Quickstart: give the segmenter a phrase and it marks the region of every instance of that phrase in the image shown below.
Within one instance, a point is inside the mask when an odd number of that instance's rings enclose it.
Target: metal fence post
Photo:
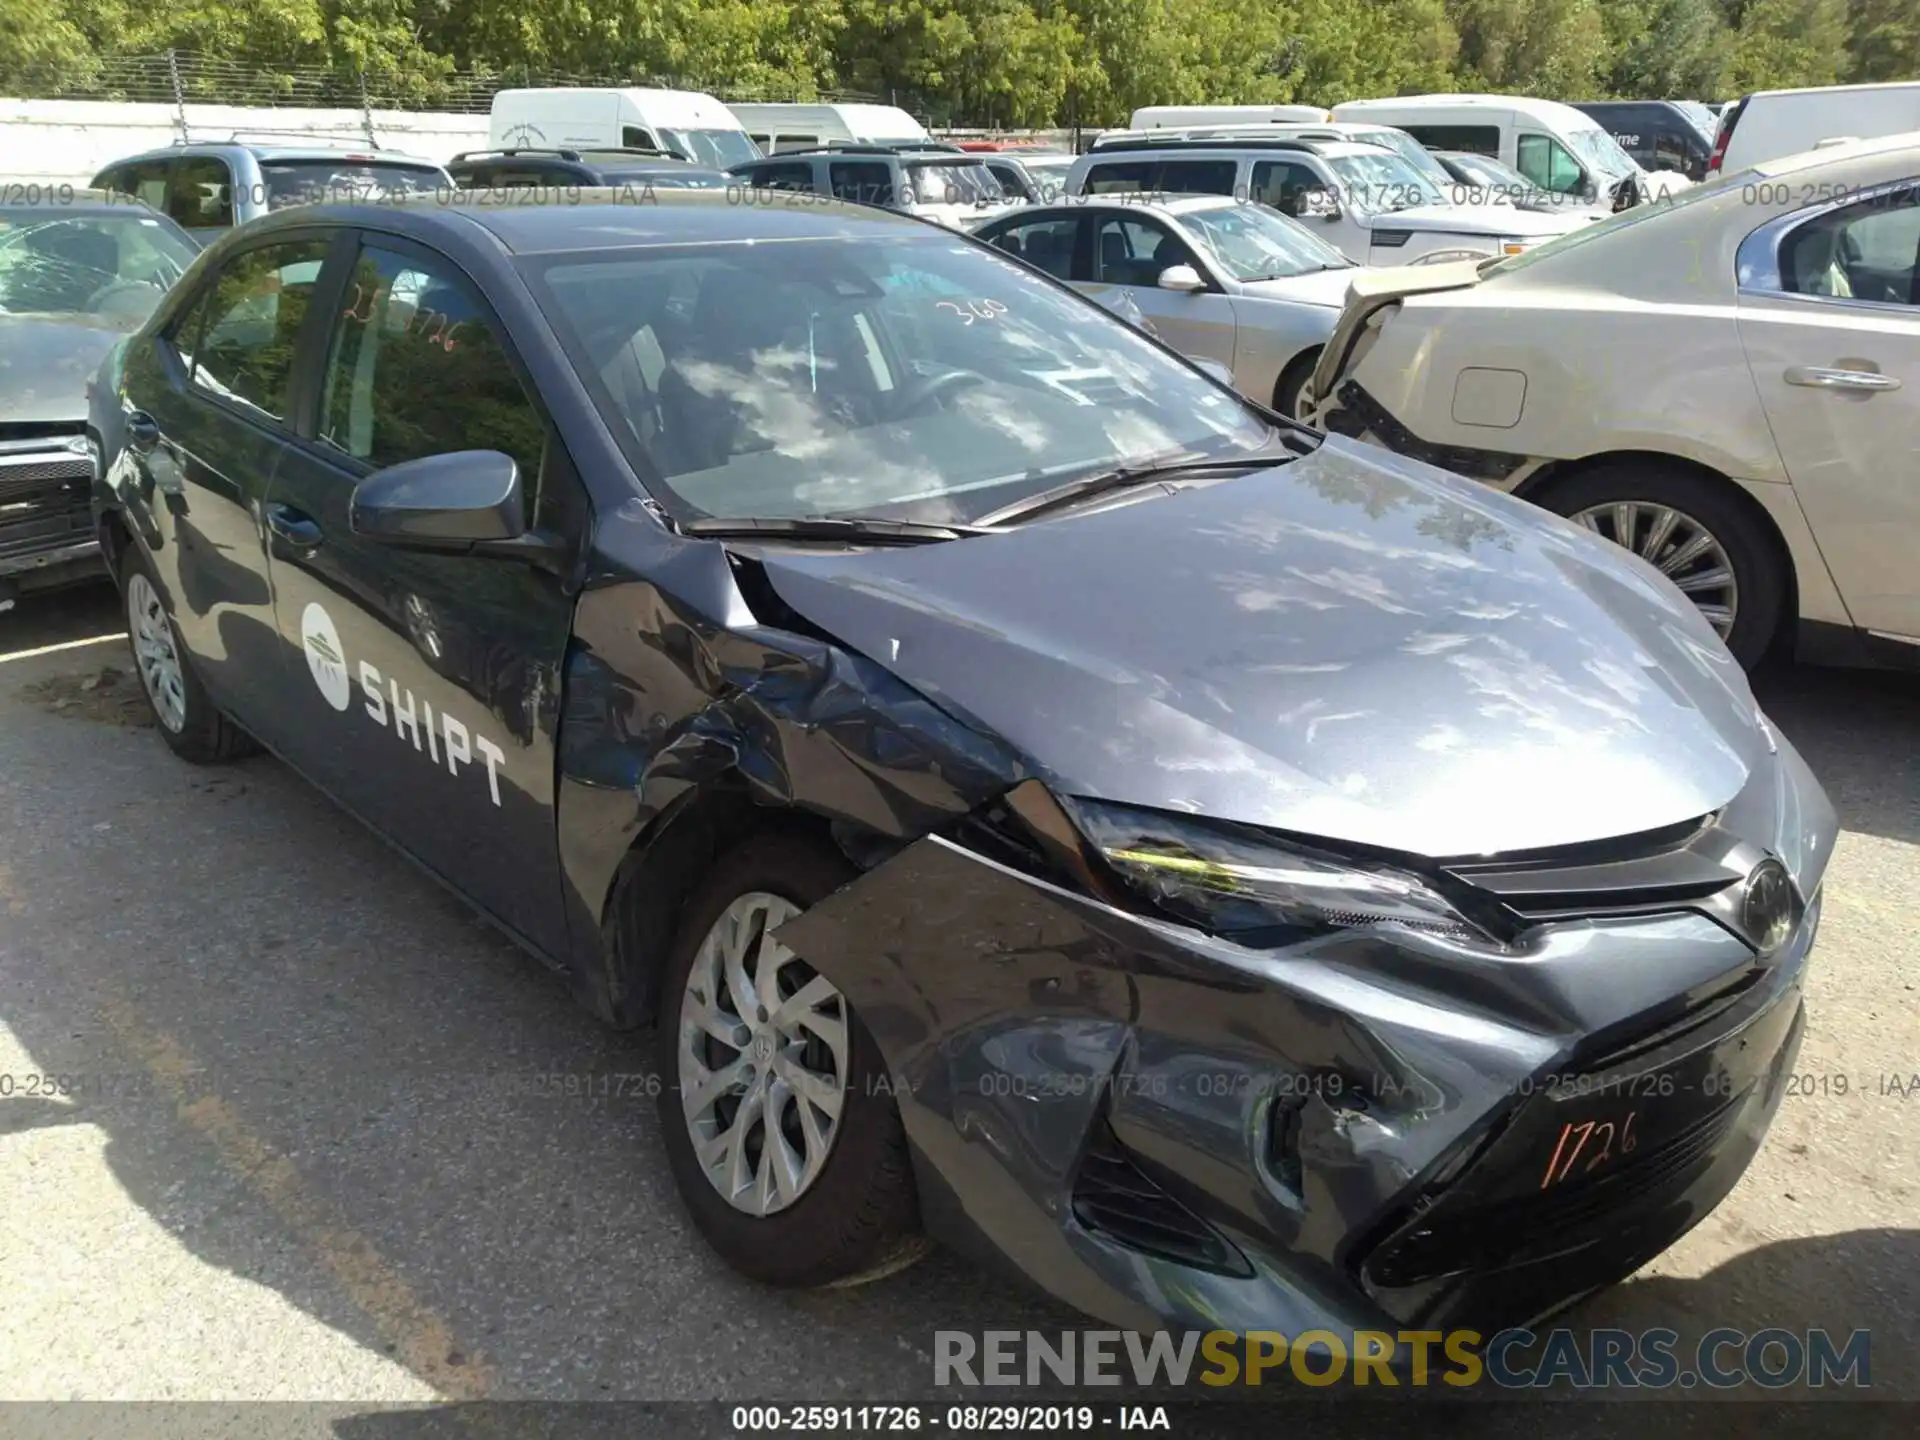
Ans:
[[[176,106],[177,122],[182,143],[191,139],[185,104],[184,89],[176,50],[169,48],[166,54],[169,77]]]
[[[358,70],[358,81],[364,128],[369,147],[376,151],[380,148],[374,128],[364,66]]]

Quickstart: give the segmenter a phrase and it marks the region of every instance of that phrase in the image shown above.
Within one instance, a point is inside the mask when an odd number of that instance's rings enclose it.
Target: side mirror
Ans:
[[[1191,293],[1207,289],[1206,282],[1192,265],[1179,264],[1169,267],[1160,273],[1156,283],[1159,288],[1172,291]]]
[[[1235,388],[1232,372],[1225,364],[1211,357],[1188,354],[1185,358],[1194,366],[1227,388],[1231,389]]]
[[[349,516],[352,532],[399,548],[458,551],[519,540],[525,532],[522,485],[515,460],[501,452],[478,450],[428,456],[383,468],[360,481],[351,495]]]
[[[1296,213],[1302,218],[1317,218],[1330,222],[1340,218],[1342,210],[1337,197],[1330,191],[1322,189],[1303,191],[1298,198]]]

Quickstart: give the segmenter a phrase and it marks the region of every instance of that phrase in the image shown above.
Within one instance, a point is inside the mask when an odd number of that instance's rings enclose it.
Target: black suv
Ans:
[[[1637,164],[1646,170],[1678,171],[1697,182],[1705,179],[1714,139],[1690,114],[1672,101],[1591,101],[1574,103],[1574,107],[1602,125]]]
[[[593,150],[519,148],[461,153],[446,167],[456,187],[463,189],[513,189],[627,187],[691,189],[724,189],[729,182],[725,172],[691,163],[671,152],[657,149],[630,147]]]

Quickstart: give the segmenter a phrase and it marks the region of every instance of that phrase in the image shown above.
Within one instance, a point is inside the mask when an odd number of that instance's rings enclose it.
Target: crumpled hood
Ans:
[[[1528,849],[1636,833],[1703,815],[1726,803],[1770,752],[1745,677],[1686,599],[1634,557],[1543,511],[1393,454],[1330,437],[1314,455],[1263,472],[958,542],[867,552],[762,551],[770,583],[800,614],[970,722],[999,734],[1066,791],[1441,858]]]
[[[1415,206],[1373,216],[1371,222],[1375,229],[1474,235],[1537,238],[1551,237],[1582,227],[1583,222],[1576,215],[1554,211],[1536,211],[1498,205],[1441,205]]]
[[[1252,298],[1281,300],[1338,308],[1344,305],[1350,284],[1366,267],[1348,266],[1271,280],[1244,282],[1240,292]]]
[[[115,343],[140,327],[143,319],[80,315],[0,314],[0,422],[49,423],[83,421],[87,413],[86,385]]]

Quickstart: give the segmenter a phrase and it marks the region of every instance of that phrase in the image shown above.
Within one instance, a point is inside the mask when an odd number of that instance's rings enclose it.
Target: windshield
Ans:
[[[1168,454],[1236,455],[1260,450],[1275,434],[1255,411],[1095,305],[987,249],[962,240],[917,234],[872,241],[829,239],[666,247],[645,253],[561,255],[527,263],[549,317],[641,474],[661,477],[654,494],[678,514],[788,519],[839,515],[960,523],[1077,476]]]
[[[1301,226],[1264,206],[1234,205],[1185,211],[1176,216],[1180,224],[1205,243],[1222,269],[1238,281],[1253,281],[1283,278],[1352,266],[1343,254]]]
[[[912,161],[902,164],[912,193],[908,198],[926,204],[979,204],[1000,202],[1004,195],[997,181],[982,161],[939,162]]]
[[[268,210],[279,210],[290,206],[328,202],[371,202],[406,194],[433,194],[448,186],[447,176],[439,169],[418,165],[357,161],[319,160],[261,161],[260,168]]]
[[[45,207],[0,207],[0,311],[108,316],[118,320],[144,321],[194,258],[196,247],[161,220],[145,213],[52,215]]]
[[[1520,254],[1504,258],[1482,268],[1481,276],[1511,273],[1633,226],[1650,222],[1675,211],[1725,194],[1730,185],[1744,194],[1752,193],[1749,187],[1760,178],[1760,171],[1749,168],[1718,184],[1697,186],[1658,196],[1646,202],[1547,240]]]
[[[1675,101],[1674,103],[1702,135],[1710,142],[1714,139],[1717,121],[1713,113],[1704,103],[1696,101]]]
[[[1356,135],[1363,143],[1379,145],[1394,151],[1435,185],[1443,186],[1450,182],[1451,177],[1426,148],[1409,133],[1389,127],[1383,127]]]
[[[657,133],[666,146],[701,164],[722,170],[761,157],[761,152],[744,130],[716,129],[677,129],[660,127]]]
[[[1341,181],[1342,200],[1362,210],[1380,212],[1403,210],[1419,205],[1442,204],[1444,200],[1439,188],[1397,154],[1387,152],[1329,157],[1328,163]]]
[[[1592,170],[1609,178],[1616,179],[1637,173],[1641,168],[1617,143],[1606,130],[1597,127],[1586,129],[1576,129],[1566,132],[1563,138],[1570,149]]]

